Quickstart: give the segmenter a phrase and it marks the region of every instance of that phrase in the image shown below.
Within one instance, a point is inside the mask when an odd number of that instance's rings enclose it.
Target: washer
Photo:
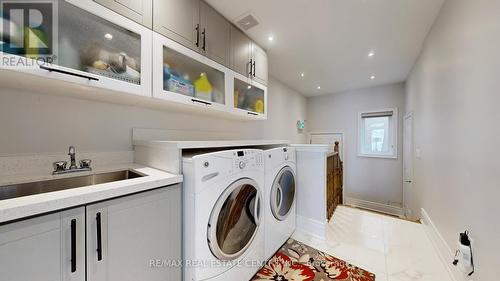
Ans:
[[[265,247],[265,257],[269,260],[291,236],[295,230],[296,226],[296,153],[295,148],[285,147],[266,150],[264,154],[265,160],[265,220],[266,224]]]
[[[264,163],[262,150],[233,150],[183,157],[184,191],[184,254],[185,259],[184,274],[184,280],[191,281],[198,281],[202,280],[219,281],[249,280],[261,268],[264,257],[264,242],[263,211]]]

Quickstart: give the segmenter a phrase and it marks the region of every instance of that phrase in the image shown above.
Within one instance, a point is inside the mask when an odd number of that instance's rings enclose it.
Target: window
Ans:
[[[360,112],[358,120],[358,137],[359,147],[358,156],[366,157],[397,158],[398,113],[397,109],[386,109],[384,110],[370,111]]]

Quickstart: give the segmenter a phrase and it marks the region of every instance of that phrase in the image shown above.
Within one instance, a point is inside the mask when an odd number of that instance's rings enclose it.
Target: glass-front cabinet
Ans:
[[[151,96],[151,62],[150,51],[152,44],[152,31],[90,0],[58,0],[54,2],[54,14],[58,16],[52,18],[56,24],[32,31],[41,42],[46,38],[53,38],[53,50],[52,55],[42,62],[39,55],[25,48],[31,43],[22,32],[2,36],[2,41],[8,40],[8,44],[2,44],[1,54],[11,56],[39,60],[30,67],[9,66],[15,70],[89,86],[97,87],[146,96]],[[15,27],[15,20],[10,17],[11,27]],[[34,36],[30,36],[31,42]]]
[[[233,87],[233,105],[234,109],[241,115],[246,115],[251,118],[259,119],[266,118],[267,114],[267,87],[264,86],[241,75],[234,72],[232,79]]]
[[[165,100],[190,105],[194,107],[209,108],[220,111],[227,111],[226,92],[226,79],[227,69],[223,66],[159,34],[154,34],[153,65],[154,69],[153,80],[153,96]]]

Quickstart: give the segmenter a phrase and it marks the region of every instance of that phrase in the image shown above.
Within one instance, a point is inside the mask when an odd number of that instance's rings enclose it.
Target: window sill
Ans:
[[[396,155],[392,155],[374,154],[364,154],[358,153],[358,157],[371,158],[391,159],[398,159],[398,156]]]

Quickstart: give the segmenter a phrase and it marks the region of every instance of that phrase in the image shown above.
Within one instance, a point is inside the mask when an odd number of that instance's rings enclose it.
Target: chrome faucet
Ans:
[[[68,155],[70,156],[70,167],[66,169],[68,162],[66,161],[58,161],[53,163],[54,171],[53,170],[53,175],[65,174],[70,173],[79,172],[90,171],[92,170],[91,165],[90,167],[92,161],[89,159],[85,159],[80,161],[80,166],[79,168],[76,164],[76,150],[74,146],[70,146]]]

